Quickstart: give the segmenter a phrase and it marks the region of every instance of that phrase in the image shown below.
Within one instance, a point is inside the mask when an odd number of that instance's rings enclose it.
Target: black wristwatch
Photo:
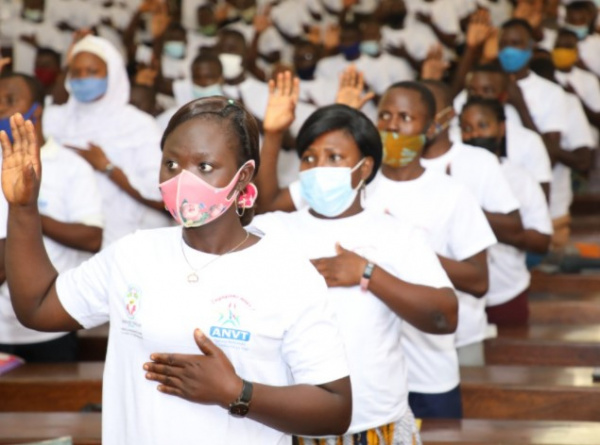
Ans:
[[[240,395],[234,402],[229,405],[229,413],[234,416],[239,417],[244,417],[248,414],[252,396],[253,391],[253,387],[252,383],[242,379],[243,387]]]

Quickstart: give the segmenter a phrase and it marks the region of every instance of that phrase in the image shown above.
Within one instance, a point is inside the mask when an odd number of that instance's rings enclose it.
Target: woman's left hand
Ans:
[[[237,375],[233,366],[222,350],[215,345],[203,332],[196,328],[194,332],[194,338],[199,348],[205,355],[194,355],[163,353],[153,353],[150,358],[154,361],[143,364],[147,379],[160,383],[158,390],[164,393],[180,397],[188,401],[205,404],[217,404],[226,408],[240,396],[243,386],[242,379]]]
[[[344,248],[338,243],[336,246],[337,255],[333,257],[314,259],[311,261],[318,271],[325,279],[328,287],[346,287],[355,286],[359,284],[368,261],[364,258],[355,253]]]
[[[65,147],[72,149],[90,164],[95,170],[100,171],[105,171],[110,162],[100,146],[90,143],[88,144],[88,149],[67,145]]]

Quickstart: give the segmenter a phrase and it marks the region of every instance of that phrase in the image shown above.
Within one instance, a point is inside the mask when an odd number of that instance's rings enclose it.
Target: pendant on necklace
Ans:
[[[192,283],[193,284],[198,282],[199,280],[199,278],[196,272],[191,272],[187,277],[187,279],[188,283]]]

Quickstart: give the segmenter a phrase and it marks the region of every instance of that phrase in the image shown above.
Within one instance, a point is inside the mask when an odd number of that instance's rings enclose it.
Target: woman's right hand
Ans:
[[[263,128],[265,132],[277,133],[286,131],[293,122],[295,118],[295,110],[299,95],[299,82],[298,78],[292,78],[292,73],[289,71],[277,74],[276,81],[272,80],[269,81],[269,98],[267,108],[263,122]]]
[[[38,145],[32,121],[25,121],[19,112],[10,118],[10,123],[14,142],[11,143],[5,131],[0,132],[0,143],[2,147],[2,188],[7,201],[10,205],[21,206],[36,205],[41,181],[41,172],[40,149]]]

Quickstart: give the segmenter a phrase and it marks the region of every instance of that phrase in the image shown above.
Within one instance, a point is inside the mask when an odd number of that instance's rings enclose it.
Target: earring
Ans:
[[[236,200],[236,213],[240,218],[244,215],[246,207],[246,204],[244,199],[242,198]],[[241,209],[240,211],[240,207],[241,205]]]

